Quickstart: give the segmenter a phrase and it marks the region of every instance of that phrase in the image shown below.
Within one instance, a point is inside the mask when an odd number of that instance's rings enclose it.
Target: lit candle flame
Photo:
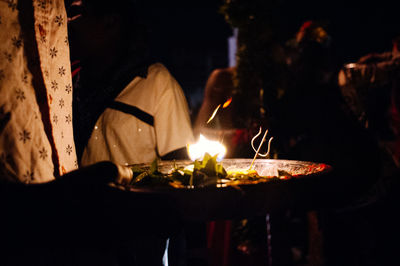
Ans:
[[[219,104],[216,109],[215,109],[213,113],[207,122],[207,124],[212,121],[216,114],[221,105],[222,104]]]
[[[218,155],[217,157],[217,161],[221,161],[224,157],[226,153],[226,147],[221,143],[217,141],[213,141],[206,138],[201,134],[200,133],[199,141],[196,143],[188,145],[188,152],[189,156],[192,161],[198,160],[202,160],[206,152],[212,156]]]
[[[221,104],[219,104],[213,112],[211,116],[207,122],[207,124],[211,122],[213,120],[216,115],[218,111],[221,106]],[[232,97],[230,98],[225,102],[223,103],[222,108],[227,108],[230,104],[232,101]]]
[[[223,108],[225,108],[229,106],[232,101],[232,97],[230,98],[223,104]]]

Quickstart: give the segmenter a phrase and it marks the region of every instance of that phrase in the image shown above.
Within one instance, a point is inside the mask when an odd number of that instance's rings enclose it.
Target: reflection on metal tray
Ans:
[[[322,163],[288,160],[256,159],[254,163],[254,169],[261,175],[270,175],[280,171],[285,171],[291,174],[293,178],[255,184],[221,187],[214,186],[191,189],[162,188],[140,187],[132,187],[129,191],[137,193],[162,194],[173,198],[177,202],[183,217],[187,220],[206,220],[227,219],[254,216],[271,211],[294,207],[303,207],[307,208],[313,204],[318,202],[319,198],[324,195],[324,191],[330,188],[324,186],[324,180],[329,177],[328,173],[332,170],[331,166]],[[251,163],[252,159],[224,159],[222,163],[225,169],[236,168],[248,168]],[[159,165],[159,170],[165,174],[175,166],[185,166],[192,163],[191,161],[162,161]],[[139,165],[145,168],[150,167],[150,165]]]
[[[327,173],[331,170],[330,166],[322,163],[308,162],[304,161],[288,160],[266,159],[258,159],[254,161],[252,168],[256,171],[259,176],[268,177],[276,177],[284,175],[297,178],[304,177],[308,177]],[[224,159],[221,163],[226,171],[237,169],[249,169],[253,159]],[[161,161],[158,165],[158,170],[163,173],[166,174],[176,167],[186,167],[194,162],[187,160],[178,160],[176,161]],[[138,164],[137,166],[146,170],[150,168],[150,164]]]

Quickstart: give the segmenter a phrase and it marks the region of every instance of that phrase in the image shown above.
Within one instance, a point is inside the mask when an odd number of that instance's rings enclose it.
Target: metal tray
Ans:
[[[318,197],[325,188],[320,187],[324,184],[324,179],[329,178],[329,173],[333,170],[331,166],[323,163],[289,160],[267,159],[256,159],[253,165],[258,174],[264,176],[273,176],[278,170],[287,172],[294,177],[287,179],[276,179],[266,182],[254,184],[242,184],[222,187],[212,186],[193,188],[151,187],[131,187],[129,190],[136,193],[157,194],[170,197],[177,202],[182,216],[187,220],[213,220],[239,218],[254,216],[264,214],[268,212],[277,211],[287,208],[308,208],[318,201]],[[225,169],[238,168],[245,169],[250,167],[252,159],[224,159],[222,163]],[[159,164],[159,171],[166,173],[172,169],[174,165],[181,166],[185,166],[193,162],[190,161],[161,161]],[[143,164],[138,166],[145,168],[151,166]]]

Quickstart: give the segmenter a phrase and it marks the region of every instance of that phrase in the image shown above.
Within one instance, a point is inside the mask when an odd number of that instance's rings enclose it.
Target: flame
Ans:
[[[213,120],[218,111],[221,106],[221,104],[219,104],[213,112],[211,116],[207,122],[207,124]],[[223,103],[222,108],[227,108],[230,104],[232,101],[232,97],[230,98],[225,102]]]
[[[225,108],[229,106],[232,101],[232,97],[230,98],[223,104],[223,108]]]
[[[217,141],[213,141],[206,138],[201,134],[200,133],[199,141],[196,143],[188,145],[188,153],[191,160],[193,161],[198,160],[196,159],[202,160],[206,152],[212,156],[214,156],[218,154],[217,159],[217,161],[221,161],[224,157],[226,153],[226,147],[221,143]]]
[[[215,109],[213,113],[207,122],[207,124],[212,121],[212,120],[215,116],[217,112],[221,105],[222,104],[219,104],[216,109]]]

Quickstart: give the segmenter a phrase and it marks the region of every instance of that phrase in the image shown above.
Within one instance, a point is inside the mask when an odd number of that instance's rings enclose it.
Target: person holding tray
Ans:
[[[183,91],[178,82],[164,65],[151,58],[148,51],[147,34],[141,13],[140,3],[133,1],[114,1],[111,5],[108,1],[87,0],[83,1],[72,1],[68,8],[70,41],[74,78],[74,134],[79,164],[84,166],[105,160],[109,160],[119,165],[127,166],[133,164],[150,163],[157,158],[168,159],[182,159],[187,158],[186,145],[193,142],[193,136],[188,105]],[[131,258],[123,258],[147,265],[160,265],[166,239],[157,239],[149,237],[126,246],[127,252],[133,254]]]
[[[0,246],[0,266],[29,265],[116,265],[111,256],[112,244],[121,237],[130,237],[160,230],[163,234],[178,224],[177,220],[170,222],[174,212],[168,200],[131,195],[125,197],[109,187],[108,183],[116,181],[119,177],[119,167],[110,162],[100,162],[78,169],[73,136],[72,117],[72,85],[67,28],[67,16],[63,0],[46,1],[11,1],[0,1],[0,95]],[[131,226],[128,232],[116,217],[123,217],[125,222]],[[160,209],[149,208],[149,204]],[[117,206],[109,203],[118,202]]]

